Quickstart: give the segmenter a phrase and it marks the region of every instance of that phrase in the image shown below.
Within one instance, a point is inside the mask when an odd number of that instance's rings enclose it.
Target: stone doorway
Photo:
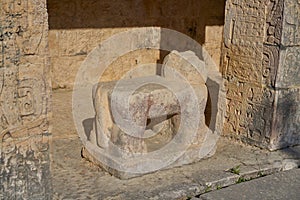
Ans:
[[[71,106],[72,104],[72,91],[75,78],[78,69],[90,51],[106,39],[117,33],[139,27],[162,27],[178,31],[187,35],[195,40],[206,48],[218,67],[220,63],[222,38],[225,10],[225,0],[212,1],[206,0],[201,1],[193,0],[186,3],[180,0],[156,1],[148,0],[142,1],[138,0],[128,1],[124,1],[120,0],[112,2],[108,0],[100,1],[93,1],[77,0],[73,1],[61,0],[48,0],[47,4],[49,19],[49,43],[51,66],[51,74],[53,94],[53,131],[54,147],[56,139],[78,138],[73,122]],[[101,80],[106,81],[116,80],[129,70],[144,63],[162,63],[163,59],[169,52],[147,49],[130,52],[114,61],[105,73]],[[207,116],[211,112],[207,109]]]

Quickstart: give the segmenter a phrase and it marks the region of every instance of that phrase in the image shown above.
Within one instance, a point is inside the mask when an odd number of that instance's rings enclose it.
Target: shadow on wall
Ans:
[[[50,44],[51,59],[53,75],[53,83],[58,84],[57,88],[61,87],[64,88],[64,84],[71,85],[73,82],[72,75],[74,77],[81,62],[85,58],[86,54],[91,49],[87,48],[83,51],[79,51],[84,44],[79,44],[85,42],[91,46],[89,41],[78,40],[77,36],[73,36],[70,32],[79,30],[82,35],[88,37],[88,32],[83,32],[84,30],[118,28],[145,27],[153,27],[151,26],[166,28],[178,31],[189,36],[202,45],[207,42],[211,43],[205,46],[210,49],[219,48],[221,41],[222,36],[216,36],[213,34],[223,34],[220,32],[214,33],[214,31],[206,32],[206,26],[223,26],[225,15],[225,0],[127,0],[64,0],[47,0],[49,27],[50,31],[59,32],[57,35],[62,34],[69,35],[69,37],[58,37],[54,40],[50,39]],[[211,105],[210,98],[206,111],[207,120],[206,123],[210,123],[212,112],[211,107],[217,105]],[[169,52],[160,50],[157,62],[162,64],[163,59]],[[91,127],[90,121],[85,121],[85,127]],[[157,74],[160,75],[160,65],[157,65]],[[166,40],[169,36],[164,34],[161,40]],[[95,40],[94,36],[86,39],[88,40]],[[77,38],[78,44],[72,44]],[[71,40],[71,45],[67,44],[69,39]],[[64,33],[58,31],[70,30]],[[71,81],[65,81],[69,76]],[[211,122],[216,122],[214,117]],[[98,37],[103,37],[100,33]],[[92,42],[97,43],[97,41]]]
[[[276,134],[277,138],[273,138],[275,141],[276,147],[282,148],[295,145],[300,144],[300,125],[296,122],[300,122],[300,106],[297,100],[299,93],[295,92],[291,92],[279,91],[278,100],[276,107],[276,116],[272,117],[275,118],[272,131],[280,134]],[[300,149],[299,149],[298,156],[300,156]]]
[[[263,98],[259,99],[259,101],[255,100],[256,97],[252,94],[246,99],[249,103],[248,107],[243,111],[246,112],[245,119],[241,120],[239,125],[248,132],[247,137],[241,134],[235,138],[237,138],[248,144],[249,144],[273,151],[278,150],[285,152],[288,154],[300,156],[300,149],[295,150],[289,149],[283,149],[285,148],[294,146],[300,144],[299,126],[296,121],[299,119],[299,105],[296,99],[297,95],[289,93],[286,94],[280,90],[270,92],[270,90],[264,89]],[[232,112],[237,113],[242,112],[240,106],[236,106]]]
[[[72,29],[109,28],[132,27],[142,27],[157,26],[177,30],[193,38],[201,44],[205,42],[205,26],[224,25],[225,0],[139,0],[117,0],[113,1],[109,0],[71,0],[48,0],[49,26],[50,30],[59,29]]]
[[[220,63],[222,33],[225,15],[225,0],[125,0],[71,0],[48,0],[47,3],[49,26],[49,42],[51,62],[52,84],[52,88],[73,88],[75,77],[78,69],[88,53],[102,42],[113,35],[131,28],[152,27],[161,27],[178,31],[192,38],[205,47],[217,65]],[[139,65],[147,63],[161,63],[168,52],[160,51],[152,52],[141,52],[135,57],[128,55],[128,59],[121,58],[109,67],[112,70],[116,68],[119,70],[117,74],[124,74],[127,69],[132,69]],[[106,78],[110,79],[114,79],[112,73],[108,72]],[[167,35],[162,35],[162,39],[170,37]],[[122,72],[122,66],[126,66]]]

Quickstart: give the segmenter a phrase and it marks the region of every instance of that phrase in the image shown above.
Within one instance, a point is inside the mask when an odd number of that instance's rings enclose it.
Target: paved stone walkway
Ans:
[[[186,166],[158,172],[141,177],[128,180],[120,180],[111,176],[102,170],[85,160],[81,158],[81,148],[82,146],[72,123],[71,102],[71,92],[65,91],[55,91],[53,95],[53,108],[54,112],[53,121],[53,139],[51,149],[51,169],[53,181],[54,199],[151,199],[189,199],[209,191],[213,191],[236,183],[281,171],[296,168],[300,165],[300,147],[296,147],[276,152],[270,152],[236,143],[223,138],[219,140],[216,154],[212,157],[201,162]]]
[[[251,199],[255,200],[259,199],[260,200],[284,200],[282,199],[291,200],[300,200],[300,168],[278,173],[272,175],[257,179],[247,182],[235,185],[216,191],[205,194],[200,196],[200,198],[193,198],[193,200],[199,199],[206,200],[243,200],[243,199],[247,200]]]

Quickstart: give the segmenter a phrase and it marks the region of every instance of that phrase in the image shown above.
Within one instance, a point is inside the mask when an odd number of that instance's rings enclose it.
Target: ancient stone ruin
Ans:
[[[173,137],[178,127],[178,119],[185,107],[179,106],[179,99],[171,94],[168,88],[153,84],[138,89],[132,98],[131,109],[136,110],[136,123],[146,129],[141,135],[150,135],[156,130],[159,138],[140,140],[134,140],[129,136],[123,137],[122,132],[116,127],[110,111],[107,98],[112,98],[111,89],[129,71],[142,64],[153,63],[171,67],[161,69],[159,76],[150,78],[158,81],[162,79],[179,90],[179,97],[186,97],[185,90],[181,90],[185,82],[170,69],[175,69],[184,75],[201,100],[198,111],[201,117],[197,125],[202,128],[194,129],[195,145],[173,165],[178,166],[196,161],[205,156],[211,156],[215,150],[199,151],[198,144],[211,145],[202,138],[196,138],[198,132],[208,133],[213,136],[217,135],[272,151],[300,144],[300,10],[300,0],[257,0],[253,1],[231,0],[193,0],[189,1],[177,0],[114,1],[106,0],[97,1],[75,0],[0,0],[0,6],[0,199],[13,196],[17,199],[49,199],[53,198],[52,181],[53,173],[50,166],[55,150],[52,144],[58,138],[62,137],[60,132],[55,133],[56,124],[51,121],[53,113],[52,100],[52,91],[59,89],[73,90],[76,75],[80,67],[92,50],[116,34],[138,28],[160,27],[181,32],[201,45],[215,63],[216,69],[207,59],[196,54],[202,63],[201,76],[194,77],[195,72],[186,70],[185,66],[193,65],[193,55],[187,52],[190,48],[175,52],[142,48],[114,59],[98,82],[102,82],[94,90],[94,103],[106,102],[104,111],[95,106],[97,124],[87,139],[97,147],[83,152],[86,157],[101,165],[97,157],[101,148],[110,148],[106,141],[107,137],[126,151],[141,154],[151,152],[157,148],[154,144],[164,145]],[[150,95],[158,99],[154,102],[162,104],[163,112],[138,98],[149,98]],[[124,84],[130,88],[142,79],[133,75],[132,80],[124,79]],[[111,173],[124,178],[138,176],[134,173],[121,173],[105,168]],[[169,41],[169,35],[161,35],[161,43]],[[149,68],[147,73],[155,76],[156,68]],[[124,104],[119,104],[116,111],[122,111]],[[123,42],[113,47],[118,50],[123,46]],[[92,90],[87,92],[92,104]],[[161,94],[168,95],[168,98],[162,98]],[[201,151],[203,155],[193,154]],[[107,131],[96,130],[100,127]],[[153,115],[152,109],[158,112]],[[72,101],[70,97],[66,102]],[[139,175],[144,174],[142,170]]]
[[[94,87],[93,102],[95,113],[94,130],[88,134],[93,147],[87,146],[87,152],[84,148],[83,155],[107,170],[112,174],[123,179],[137,176],[155,171],[158,160],[164,160],[166,165],[162,168],[168,168],[192,163],[214,154],[219,133],[215,128],[211,130],[205,123],[212,115],[205,116],[205,110],[208,106],[208,89],[206,85],[208,74],[205,64],[191,51],[180,53],[174,50],[164,59],[161,76],[146,76],[110,82],[101,82]],[[217,93],[219,98],[213,100],[220,109],[215,114],[216,120],[211,121],[211,127],[222,128],[225,102],[222,81],[219,81],[216,88],[209,88],[211,93]],[[218,71],[210,72],[209,76],[217,77],[221,80],[221,76]],[[172,143],[163,151],[157,151],[168,143]],[[145,154],[154,154],[149,156]]]

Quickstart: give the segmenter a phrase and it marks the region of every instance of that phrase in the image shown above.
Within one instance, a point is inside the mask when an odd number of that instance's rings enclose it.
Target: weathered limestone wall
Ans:
[[[50,113],[49,108],[50,87],[48,41],[48,29],[46,5],[46,0],[0,0],[0,48],[1,52],[0,59],[0,199],[51,199],[51,186],[49,152],[49,129],[48,118]]]
[[[121,0],[114,1],[108,0],[75,0],[71,1],[65,0],[48,0],[49,22],[50,29],[49,38],[49,42],[51,58],[51,68],[52,72],[53,88],[72,88],[76,73],[82,62],[90,51],[96,47],[100,42],[121,31],[127,30],[136,27],[142,27],[157,26],[176,30],[188,35],[203,45],[213,58],[219,67],[220,59],[224,16],[225,0],[191,0],[187,1],[177,0],[131,0],[127,1]],[[162,62],[164,54],[158,51],[141,51],[130,56],[126,54],[126,58],[121,58],[112,65],[115,69],[121,70],[125,66],[129,68],[133,68],[138,65],[148,62],[156,63],[158,59]],[[114,80],[115,76],[111,73],[107,78]]]
[[[226,4],[226,18],[224,34],[224,43],[222,65],[222,70],[223,76],[226,80],[227,94],[227,111],[224,134],[239,139],[248,143],[271,149],[276,149],[300,143],[300,27],[300,4],[299,0],[268,0],[248,1],[228,0]]]

